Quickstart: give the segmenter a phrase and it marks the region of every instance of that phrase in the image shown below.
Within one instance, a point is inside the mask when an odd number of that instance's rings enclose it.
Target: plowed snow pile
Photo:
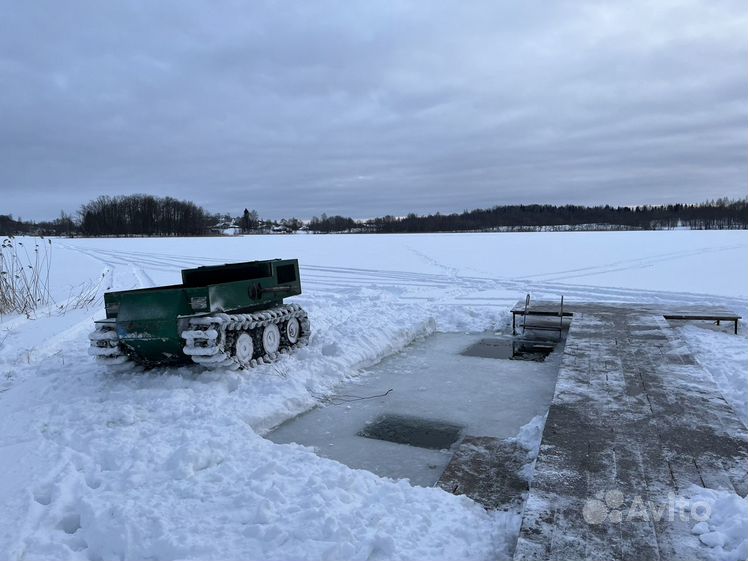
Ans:
[[[625,301],[720,305],[746,314],[746,232],[674,232],[638,233],[558,233],[395,236],[254,236],[241,238],[90,240],[53,240],[53,293],[59,305],[83,283],[103,278],[101,289],[121,289],[179,282],[179,270],[197,265],[278,257],[298,257],[302,266],[303,296],[293,299],[308,311],[314,332],[309,346],[290,358],[246,372],[205,372],[197,367],[108,373],[86,354],[92,317],[102,315],[102,306],[59,314],[53,307],[31,318],[3,317],[0,322],[0,550],[7,559],[490,559],[507,557],[517,533],[517,515],[487,513],[471,500],[354,470],[296,445],[277,445],[261,437],[268,429],[310,407],[338,383],[432,331],[480,331],[507,325],[509,308],[529,290],[536,297],[565,297],[570,300]],[[746,330],[742,322],[738,339],[726,331],[687,326],[698,358],[725,348],[731,358],[713,362],[711,373],[745,420]]]

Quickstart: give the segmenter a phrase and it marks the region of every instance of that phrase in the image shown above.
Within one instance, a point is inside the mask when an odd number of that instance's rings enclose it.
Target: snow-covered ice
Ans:
[[[120,289],[178,282],[180,269],[197,265],[278,257],[299,257],[304,295],[293,300],[308,309],[314,333],[309,346],[293,356],[246,373],[226,372],[205,373],[196,367],[110,374],[86,355],[88,330],[101,309],[41,312],[34,318],[3,317],[0,321],[0,551],[8,559],[288,559],[492,559],[506,557],[516,534],[516,516],[488,513],[467,498],[387,479],[320,457],[307,447],[276,444],[262,437],[269,429],[317,404],[315,399],[429,332],[480,332],[508,325],[508,309],[529,290],[536,297],[602,301],[716,305],[746,314],[748,286],[747,235],[740,231],[497,234],[274,236],[180,239],[53,239],[53,293],[60,304],[82,285],[104,277],[103,288]],[[735,408],[745,407],[746,325],[742,320],[739,337],[698,324],[685,325],[696,358],[710,363],[709,370]],[[723,545],[710,546],[716,557],[739,547],[726,529]],[[729,497],[714,501],[718,512],[735,501]],[[720,362],[714,348],[723,348],[730,358]]]

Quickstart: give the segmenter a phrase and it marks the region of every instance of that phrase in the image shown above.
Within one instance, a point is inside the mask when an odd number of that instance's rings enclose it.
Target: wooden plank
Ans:
[[[510,440],[504,440],[492,437],[465,436],[458,447],[450,462],[437,483],[439,487],[456,495],[465,495],[489,509],[496,510],[520,510],[525,499],[528,489],[528,482],[520,473],[527,460],[527,450]]]
[[[669,313],[663,315],[664,318],[670,320],[702,320],[725,321],[733,321],[742,319],[742,316],[731,314],[699,314]]]
[[[527,315],[553,315],[558,316],[561,309],[560,302],[548,301],[534,301],[536,302],[531,302],[527,309]],[[525,301],[518,301],[511,311],[513,314],[524,315],[525,309]],[[569,311],[567,305],[565,305],[563,315],[565,317],[573,317],[573,311]]]
[[[526,324],[522,326],[526,329],[535,330],[561,331],[563,331],[565,327],[561,327],[557,325],[541,324]]]
[[[748,468],[748,444],[746,430],[703,368],[696,360],[663,360],[685,347],[680,335],[661,320],[663,310],[648,310],[642,306],[616,306],[574,305],[576,313],[569,332],[556,387],[523,516],[522,526],[514,556],[514,560],[584,558],[609,559],[706,559],[709,552],[690,531],[692,523],[676,518],[610,520],[614,505],[619,516],[627,515],[634,499],[661,509],[693,483],[709,488],[734,489],[740,496],[748,492],[744,483]],[[603,521],[591,521],[582,509],[592,501],[603,506]],[[620,493],[621,506],[610,504],[609,491]]]

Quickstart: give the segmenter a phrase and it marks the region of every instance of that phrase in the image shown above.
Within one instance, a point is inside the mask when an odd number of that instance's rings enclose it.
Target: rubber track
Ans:
[[[259,365],[276,361],[281,355],[286,354],[306,344],[309,338],[310,326],[307,314],[301,307],[294,303],[247,314],[216,314],[189,319],[189,329],[182,332],[182,337],[187,342],[183,350],[196,363],[208,368],[226,368],[230,369],[251,368]],[[257,346],[262,328],[272,323],[280,326],[291,318],[295,318],[299,321],[300,331],[299,338],[295,344],[282,347],[278,352],[265,354],[250,361],[242,366],[231,353],[232,335],[245,331],[253,336],[253,341]]]
[[[297,304],[289,304],[249,314],[227,314],[223,313],[193,318],[189,321],[189,329],[180,334],[186,343],[183,349],[184,353],[196,363],[210,369],[225,368],[232,369],[249,368],[276,361],[281,356],[307,344],[310,331],[310,324],[306,312]],[[253,342],[257,345],[260,338],[254,335],[261,334],[261,329],[271,323],[280,325],[292,317],[298,319],[300,330],[299,338],[295,344],[282,347],[278,352],[254,358],[246,365],[241,365],[224,345],[231,337],[232,332],[246,331],[253,335]],[[88,352],[100,362],[112,366],[133,362],[120,346],[114,325],[99,325],[88,335],[91,343]],[[283,334],[282,341],[286,341]]]
[[[97,324],[95,330],[88,335],[91,343],[88,352],[100,362],[110,365],[119,365],[129,361],[129,357],[123,351],[119,344],[119,340],[114,325],[101,324]]]

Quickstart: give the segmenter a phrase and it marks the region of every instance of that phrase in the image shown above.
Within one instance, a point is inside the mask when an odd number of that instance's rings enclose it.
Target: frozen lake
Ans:
[[[401,352],[385,359],[354,380],[341,384],[324,404],[288,421],[269,434],[268,438],[277,443],[297,443],[313,447],[320,456],[337,460],[351,467],[369,470],[379,475],[398,479],[407,478],[413,485],[430,486],[437,481],[452,456],[450,449],[437,450],[360,436],[361,431],[370,428],[382,417],[394,416],[460,426],[462,435],[504,437],[514,437],[521,427],[537,415],[544,414],[553,395],[561,352],[554,352],[543,362],[465,356],[461,353],[490,334],[439,333],[414,343]]]
[[[100,290],[122,290],[179,282],[181,268],[267,258],[299,257],[304,294],[291,300],[309,311],[313,333],[309,346],[292,356],[248,372],[207,372],[191,367],[112,375],[87,356],[88,334],[104,305],[58,313],[0,318],[0,474],[1,550],[12,558],[149,558],[208,559],[339,559],[360,558],[489,560],[512,556],[495,543],[514,544],[517,532],[513,514],[490,513],[445,491],[393,483],[321,455],[426,485],[437,479],[438,465],[427,478],[416,454],[445,461],[437,451],[357,437],[369,401],[331,406],[302,416],[330,431],[319,414],[354,421],[332,438],[305,441],[319,450],[278,444],[257,435],[308,410],[335,392],[366,396],[393,388],[381,410],[407,394],[407,362],[428,359],[430,371],[414,373],[413,398],[402,406],[419,414],[513,434],[535,411],[515,412],[525,391],[549,397],[555,372],[548,363],[469,359],[447,353],[455,334],[417,340],[431,332],[480,334],[508,328],[511,307],[529,291],[533,298],[582,302],[720,306],[745,314],[748,277],[746,231],[659,231],[412,235],[309,235],[190,238],[54,239],[50,289],[59,305],[86,287],[100,283]],[[746,326],[741,322],[738,337],[695,322],[683,327],[693,351],[745,417],[747,357]],[[473,384],[471,363],[485,366],[472,405],[477,418],[463,421],[460,400],[417,390],[439,383],[455,392]],[[361,440],[381,456],[354,464],[353,447],[343,454],[337,448]],[[385,367],[406,374],[376,383]],[[350,375],[389,356],[355,382]],[[420,347],[431,354],[409,357]],[[373,466],[388,457],[395,465]]]

